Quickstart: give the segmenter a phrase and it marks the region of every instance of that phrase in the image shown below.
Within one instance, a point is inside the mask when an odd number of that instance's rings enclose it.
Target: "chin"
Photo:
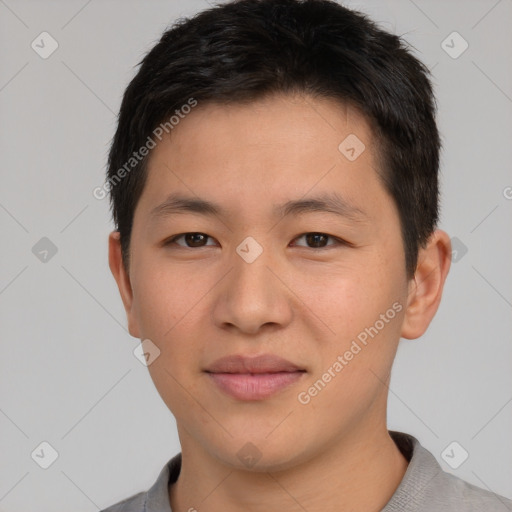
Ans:
[[[226,465],[238,470],[244,470],[256,473],[284,471],[308,460],[307,450],[303,450],[305,444],[289,438],[274,439],[275,443],[269,442],[266,438],[268,431],[264,432],[259,435],[255,433],[238,436],[216,447],[214,455],[217,459]],[[297,450],[297,446],[301,446],[301,451]]]

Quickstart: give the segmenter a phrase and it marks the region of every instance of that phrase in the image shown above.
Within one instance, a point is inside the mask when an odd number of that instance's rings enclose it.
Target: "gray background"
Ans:
[[[150,486],[167,460],[180,450],[174,418],[160,399],[145,368],[132,354],[139,342],[127,333],[123,306],[107,264],[107,235],[112,228],[107,201],[94,199],[92,189],[103,184],[106,156],[123,90],[134,73],[134,67],[172,20],[208,7],[207,1],[52,1],[0,0],[0,145],[1,165],[0,220],[2,246],[0,272],[1,349],[0,440],[0,510],[5,512],[70,510],[92,512]],[[404,36],[433,71],[439,106],[439,124],[443,137],[441,227],[460,240],[460,248],[451,269],[441,307],[428,332],[419,340],[401,342],[390,385],[389,428],[413,433],[436,457],[444,469],[480,486],[512,498],[512,314],[511,229],[512,163],[512,1],[370,1],[346,3],[371,15],[387,29]],[[455,470],[446,463],[441,452],[455,440],[469,453],[469,458]],[[44,60],[30,46],[42,31],[48,31],[60,47]],[[60,455],[48,469],[42,469],[30,455],[45,440]],[[447,54],[441,43],[456,30],[470,45],[457,59]],[[31,250],[45,236],[57,247],[57,253],[42,263]],[[448,41],[454,51],[461,48],[461,40]]]

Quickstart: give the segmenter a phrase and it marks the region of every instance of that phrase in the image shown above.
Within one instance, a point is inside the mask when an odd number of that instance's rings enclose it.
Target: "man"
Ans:
[[[387,431],[386,420],[387,390],[399,339],[421,337],[438,309],[450,263],[451,248],[448,234],[438,229],[438,175],[440,140],[435,120],[435,103],[426,67],[409,53],[401,39],[380,29],[365,16],[328,0],[241,0],[209,9],[170,28],[144,59],[125,93],[109,158],[108,182],[116,230],[109,237],[109,262],[125,307],[131,335],[141,339],[154,385],[176,419],[182,451],[167,463],[152,487],[105,510],[109,511],[361,511],[447,511],[512,510],[511,501],[445,473],[430,453],[411,435]]]

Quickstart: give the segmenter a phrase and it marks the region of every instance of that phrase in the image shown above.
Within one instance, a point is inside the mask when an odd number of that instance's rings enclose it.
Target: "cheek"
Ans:
[[[208,289],[208,284],[188,269],[175,265],[170,265],[155,259],[147,258],[134,271],[132,280],[134,297],[134,314],[140,327],[141,335],[159,340],[165,344],[165,340],[173,336],[174,332],[180,329],[183,321],[195,314],[195,307]]]
[[[392,366],[400,336],[400,328],[405,308],[400,300],[392,300],[394,295],[390,290],[371,293],[369,289],[354,287],[347,290],[347,295],[335,303],[335,296],[324,304],[331,309],[324,309],[326,322],[335,330],[336,334],[324,340],[323,346],[316,346],[321,356],[321,363],[301,391],[306,393],[305,399],[311,398],[311,406],[320,414],[331,414],[333,410],[345,415],[343,421],[356,421],[367,413],[376,399],[386,393],[386,381]]]
[[[145,339],[149,339],[159,348],[159,356],[147,367],[156,388],[168,408],[181,417],[194,406],[194,401],[190,399],[190,393],[195,396],[194,390],[195,380],[192,375],[199,365],[198,361],[202,358],[205,346],[204,333],[204,326],[197,317],[205,314],[206,301],[201,301],[211,287],[203,281],[189,278],[189,272],[164,269],[157,270],[155,265],[146,265],[146,270],[138,274],[134,286],[134,312],[140,327],[140,335]]]
[[[219,275],[206,264],[201,271],[197,265],[174,265],[154,259],[152,262],[149,258],[134,274],[133,282],[134,296],[134,311],[140,330],[140,335],[153,341],[161,351],[159,362],[175,374],[183,375],[204,360],[203,353],[211,343],[204,337],[211,333],[211,318],[212,298],[215,293],[215,286],[219,281]]]
[[[308,300],[312,308],[329,328],[321,346],[316,347],[321,351],[323,370],[331,367],[339,355],[345,356],[351,370],[344,374],[350,375],[359,368],[364,368],[363,373],[372,368],[381,375],[391,366],[399,339],[407,297],[407,284],[401,258],[396,258],[388,247],[388,250],[370,252],[351,268],[346,268],[321,279],[312,279],[311,284],[316,283],[311,290]],[[358,373],[357,380],[364,377]]]
[[[331,329],[325,331],[334,338],[357,334],[357,330],[371,325],[397,301],[401,301],[406,291],[406,286],[403,269],[397,264],[396,260],[376,251],[372,254],[365,254],[358,261],[354,261],[349,265],[342,265],[330,269],[326,267],[306,273],[299,279],[295,280],[293,290],[316,315]]]

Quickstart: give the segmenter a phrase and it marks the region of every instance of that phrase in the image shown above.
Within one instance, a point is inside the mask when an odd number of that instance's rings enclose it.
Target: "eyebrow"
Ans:
[[[316,196],[305,199],[290,200],[280,205],[274,205],[273,210],[273,215],[284,217],[292,215],[300,215],[313,212],[321,212],[334,214],[348,219],[355,222],[359,222],[368,218],[366,213],[334,192],[331,192]],[[151,210],[150,215],[152,219],[164,218],[172,215],[179,214],[194,213],[207,216],[224,217],[228,217],[229,213],[223,207],[212,202],[198,197],[187,196],[180,193],[173,193],[167,197],[165,201]]]

